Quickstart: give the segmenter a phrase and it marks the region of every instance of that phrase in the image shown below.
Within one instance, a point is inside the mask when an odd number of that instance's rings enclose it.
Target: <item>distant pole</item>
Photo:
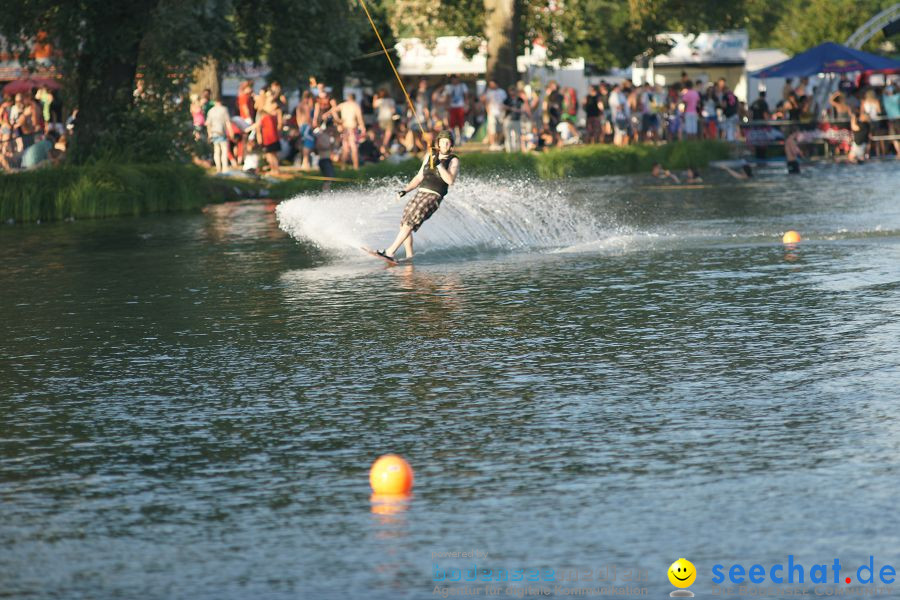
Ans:
[[[518,17],[517,0],[483,0],[486,14],[486,23],[485,32],[487,40],[487,80],[493,79],[497,81],[498,85],[504,88],[514,83],[518,79],[516,42],[518,37]]]

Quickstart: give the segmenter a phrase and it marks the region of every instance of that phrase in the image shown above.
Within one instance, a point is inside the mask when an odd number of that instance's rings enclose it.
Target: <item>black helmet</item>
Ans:
[[[454,138],[453,133],[449,130],[441,130],[437,135],[435,139],[435,145],[442,139],[448,139],[452,147],[454,144]]]

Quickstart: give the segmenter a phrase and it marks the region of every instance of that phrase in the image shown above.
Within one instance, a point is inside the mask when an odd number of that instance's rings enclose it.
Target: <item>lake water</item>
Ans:
[[[696,596],[713,595],[713,566],[786,564],[790,555],[808,570],[815,564],[843,564],[839,592],[857,589],[857,566],[900,565],[900,417],[900,162],[816,167],[792,179],[772,167],[747,184],[710,172],[702,189],[657,189],[649,176],[588,179],[549,183],[463,179],[416,238],[416,264],[390,268],[358,251],[358,246],[384,247],[395,232],[402,204],[392,196],[397,182],[274,203],[244,202],[211,206],[202,214],[0,227],[0,423],[0,598],[432,598],[487,585],[464,581],[467,571],[554,574],[554,583],[501,583],[501,596],[597,586],[598,575],[661,599],[672,590],[665,571],[680,556],[697,565]],[[367,469],[376,457],[389,451],[405,455],[417,474],[414,495],[401,505],[371,503]],[[788,249],[779,240],[789,228],[800,231],[805,241]],[[592,573],[593,583],[563,581],[569,569]],[[478,558],[437,556],[476,550]],[[898,582],[883,597],[900,597]]]

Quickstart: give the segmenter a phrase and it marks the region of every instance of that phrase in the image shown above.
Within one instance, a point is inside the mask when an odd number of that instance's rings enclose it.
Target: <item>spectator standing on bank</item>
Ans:
[[[449,102],[450,98],[446,84],[436,86],[432,92],[431,101],[432,122],[431,126],[435,129],[439,130],[445,128],[449,122]]]
[[[46,87],[42,85],[35,94],[35,98],[40,104],[42,120],[46,125],[52,122],[51,108],[54,101],[53,93]]]
[[[843,94],[844,98],[848,98],[853,95],[856,91],[856,87],[854,83],[848,79],[847,73],[841,73],[839,77],[838,90]]]
[[[536,126],[541,125],[541,110],[540,95],[531,84],[523,86],[522,90],[525,103],[523,108],[527,110],[523,111],[521,127],[522,126],[523,135],[527,135],[532,133]],[[537,134],[535,134],[532,140],[536,146]]]
[[[609,99],[609,103],[610,119],[612,123],[614,135],[613,143],[617,146],[623,146],[628,145],[629,139],[630,111],[626,95],[624,94],[622,84],[616,84],[610,92]]]
[[[521,152],[522,130],[521,121],[525,103],[522,91],[518,89],[515,85],[511,85],[508,89],[508,95],[504,103],[505,113],[503,121],[504,144],[506,152]]]
[[[366,129],[361,108],[357,101],[354,93],[347,93],[345,101],[338,105],[337,110],[339,117],[339,123],[342,128],[342,149],[341,160],[346,163],[347,155],[349,155],[353,168],[359,170],[359,158],[358,147],[366,133]]]
[[[0,104],[0,155],[3,155],[12,148],[13,128],[10,118],[10,109],[13,103],[5,98]]]
[[[255,113],[253,97],[253,84],[249,80],[241,82],[236,101],[238,115],[248,126],[255,122]]]
[[[563,97],[561,118],[573,124],[577,123],[578,103],[576,91],[571,87],[564,88],[562,93]]]
[[[226,171],[229,163],[228,158],[228,130],[230,123],[230,116],[228,110],[222,103],[220,97],[213,100],[213,106],[208,112],[206,116],[206,121],[207,135],[213,147],[213,155],[216,172],[221,173]]]
[[[261,95],[262,100],[257,113],[257,142],[263,149],[267,163],[273,175],[280,175],[278,155],[281,149],[280,142],[280,134],[283,117],[277,103],[271,96],[270,92],[264,91]]]
[[[24,97],[21,93],[15,94],[13,102],[9,109],[9,118],[12,128],[12,143],[14,151],[18,153],[24,151],[20,121],[20,118],[25,109]]]
[[[739,101],[732,91],[726,85],[723,90],[722,103],[722,107],[724,123],[724,132],[726,140],[731,142],[736,141],[736,137],[739,118]]]
[[[312,93],[308,90],[304,90],[301,95],[301,98],[295,109],[295,119],[298,129],[302,155],[300,169],[306,171],[311,170],[311,154],[315,146],[315,139],[313,131],[312,120],[315,108],[315,101]]]
[[[337,104],[328,91],[324,83],[318,81],[316,88],[317,95],[315,108],[313,116],[313,126],[316,127],[320,126],[328,116],[332,115],[336,112]]]
[[[23,148],[26,149],[35,143],[36,136],[42,129],[42,120],[40,115],[41,111],[37,104],[30,96],[24,103],[24,107],[17,120],[15,126],[19,129]]]
[[[719,103],[716,95],[714,86],[710,84],[707,88],[702,101],[702,110],[701,114],[704,120],[704,126],[703,133],[705,138],[710,139],[716,139],[718,136],[718,117]]]
[[[601,124],[601,113],[600,102],[596,85],[591,85],[588,89],[588,93],[583,102],[583,105],[586,117],[586,143],[596,143],[600,141],[602,133]]]
[[[485,105],[487,120],[487,129],[489,148],[491,150],[501,150],[504,148],[500,144],[500,139],[502,128],[502,124],[504,113],[504,103],[508,95],[494,80],[490,80],[482,98]]]
[[[463,137],[462,137],[469,101],[469,97],[468,86],[460,81],[458,75],[453,75],[446,89],[446,94],[449,100],[449,127],[453,133],[458,145],[462,143]]]
[[[561,119],[563,98],[556,81],[552,80],[547,84],[543,105],[543,123],[548,126],[551,131],[555,131]]]
[[[881,112],[881,103],[873,89],[868,89],[865,94],[861,104],[860,112],[868,115],[872,135],[873,134],[878,134],[883,132],[878,131],[878,125]],[[871,145],[870,154],[882,155],[885,151],[884,142],[880,141],[872,140]],[[876,153],[871,151],[877,150]]]
[[[694,88],[693,81],[687,80],[686,87],[682,92],[682,101],[684,104],[684,134],[689,139],[695,139],[698,134],[698,106],[700,102],[700,97],[698,92]]]
[[[211,90],[207,88],[202,91],[201,95],[202,109],[205,117],[214,104],[211,98]]]
[[[851,129],[853,141],[851,147],[848,157],[849,162],[856,164],[864,162],[868,159],[868,155],[867,150],[869,145],[871,129],[871,122],[868,113],[860,110],[851,112]]]
[[[882,98],[882,102],[886,116],[888,120],[888,128],[889,134],[895,136],[900,134],[900,97],[894,85],[889,85],[884,88],[884,92]],[[895,158],[900,160],[900,140],[894,139],[892,142],[895,153]]]
[[[769,108],[765,91],[760,91],[757,99],[749,107],[751,119],[753,121],[762,121],[769,120],[770,116]]]
[[[412,98],[412,103],[415,109],[415,114],[408,106],[406,115],[409,126],[409,141],[405,146],[411,150],[417,148],[424,150],[430,147],[430,132],[432,124],[432,114],[429,106],[430,98],[426,80],[421,78]]]
[[[373,100],[373,107],[376,113],[376,119],[379,127],[382,131],[381,153],[385,155],[390,147],[390,143],[393,136],[397,107],[395,101],[389,94],[387,90],[383,89],[378,92]]]
[[[598,90],[598,100],[600,111],[600,122],[601,130],[599,140],[604,143],[609,141],[608,139],[613,133],[609,104],[610,88],[608,82],[601,81]]]

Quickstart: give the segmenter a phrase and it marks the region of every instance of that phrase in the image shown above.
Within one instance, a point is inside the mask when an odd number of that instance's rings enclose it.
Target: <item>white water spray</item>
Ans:
[[[585,210],[572,206],[558,188],[527,181],[491,179],[459,181],[434,215],[415,236],[417,253],[454,252],[477,250],[542,251],[585,245],[609,238],[617,232],[604,226]],[[297,240],[307,241],[332,254],[358,254],[361,246],[384,248],[394,239],[406,199],[396,199],[396,190],[401,186],[390,182],[381,182],[368,188],[344,190],[326,194],[303,194],[280,204],[276,210],[279,226]]]

